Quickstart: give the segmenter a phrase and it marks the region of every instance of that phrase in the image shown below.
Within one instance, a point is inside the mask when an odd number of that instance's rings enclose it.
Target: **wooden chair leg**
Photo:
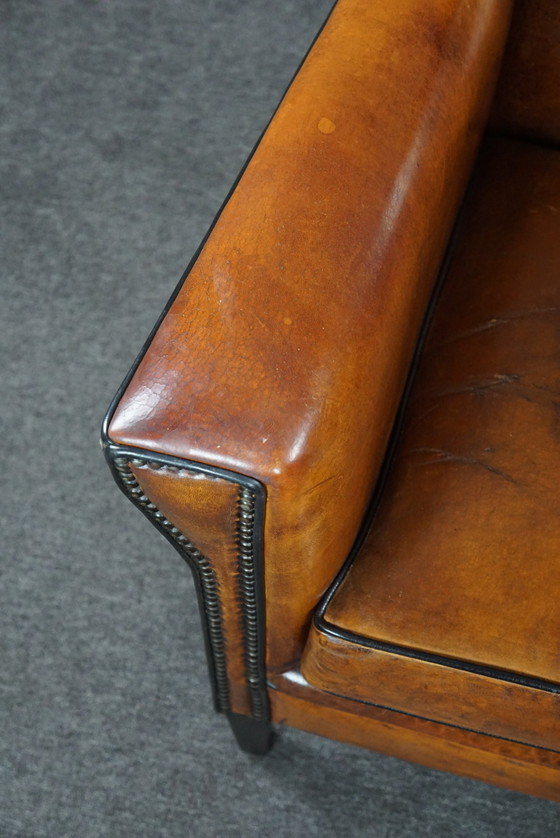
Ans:
[[[259,720],[235,713],[228,713],[227,717],[239,746],[244,751],[254,755],[263,756],[268,753],[273,744],[274,738],[274,733],[272,725],[266,721]]]

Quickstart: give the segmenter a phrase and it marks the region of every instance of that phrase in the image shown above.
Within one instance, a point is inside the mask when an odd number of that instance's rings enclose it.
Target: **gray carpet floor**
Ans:
[[[330,5],[330,0],[107,0],[0,0],[2,359],[2,528],[0,764],[0,835],[15,838],[130,836],[248,836],[332,836],[541,838],[560,835],[559,806],[288,730],[267,759],[250,758],[237,750],[224,720],[213,715],[192,583],[179,557],[116,490],[98,447],[99,423],[105,408],[206,229]]]

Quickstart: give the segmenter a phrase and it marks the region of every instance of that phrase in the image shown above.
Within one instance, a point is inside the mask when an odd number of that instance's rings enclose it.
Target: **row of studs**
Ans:
[[[131,470],[131,465],[137,467],[162,468],[162,464],[136,458],[129,460],[121,455],[114,458],[116,469],[128,495],[135,504],[147,511],[157,525],[169,534],[184,556],[195,570],[199,579],[211,652],[213,661],[219,709],[223,712],[228,712],[230,708],[224,637],[223,633],[218,584],[210,562],[189,540],[186,536],[165,517],[144,493]],[[175,471],[184,470],[177,467],[170,467]]]
[[[257,583],[255,565],[254,532],[255,526],[255,494],[245,487],[240,487],[238,506],[238,551],[243,620],[245,640],[245,667],[253,717],[260,720],[267,718],[268,712],[262,675],[259,644],[259,620],[257,598]]]

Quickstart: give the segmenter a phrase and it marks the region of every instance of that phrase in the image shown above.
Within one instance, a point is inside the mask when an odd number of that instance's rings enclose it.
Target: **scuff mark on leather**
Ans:
[[[341,479],[340,475],[335,474],[320,481],[316,483],[307,489],[303,491],[303,495],[308,494],[317,489],[321,486],[334,480]]]
[[[522,377],[520,374],[496,374],[491,379],[483,380],[477,380],[460,386],[447,388],[442,390],[424,393],[420,394],[422,398],[430,397],[435,398],[466,393],[471,393],[475,395],[484,395],[485,392],[504,385],[518,383]]]
[[[417,454],[430,454],[434,455],[433,459],[430,459],[414,464],[422,466],[443,463],[453,463],[461,465],[468,465],[482,468],[495,475],[515,485],[519,484],[512,476],[482,460],[477,458],[459,455],[452,452],[441,449],[433,448],[417,448],[407,452],[408,455]]]
[[[520,319],[536,316],[546,315],[553,312],[558,311],[558,306],[550,306],[546,307],[536,307],[527,311],[519,311],[501,315],[490,319],[477,326],[465,330],[449,337],[443,340],[436,345],[430,347],[429,351],[431,352],[451,343],[503,326]]]

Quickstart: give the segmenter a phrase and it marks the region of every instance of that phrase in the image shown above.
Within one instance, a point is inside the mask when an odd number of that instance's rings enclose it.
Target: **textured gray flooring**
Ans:
[[[224,721],[212,714],[192,583],[179,558],[117,491],[103,462],[97,443],[100,417],[328,9],[331,0],[181,0],[0,0],[2,316],[2,529],[0,765],[0,835],[15,838],[129,836],[392,836],[497,836],[536,838],[560,835],[558,806],[287,730],[266,760],[250,758],[237,751]]]

